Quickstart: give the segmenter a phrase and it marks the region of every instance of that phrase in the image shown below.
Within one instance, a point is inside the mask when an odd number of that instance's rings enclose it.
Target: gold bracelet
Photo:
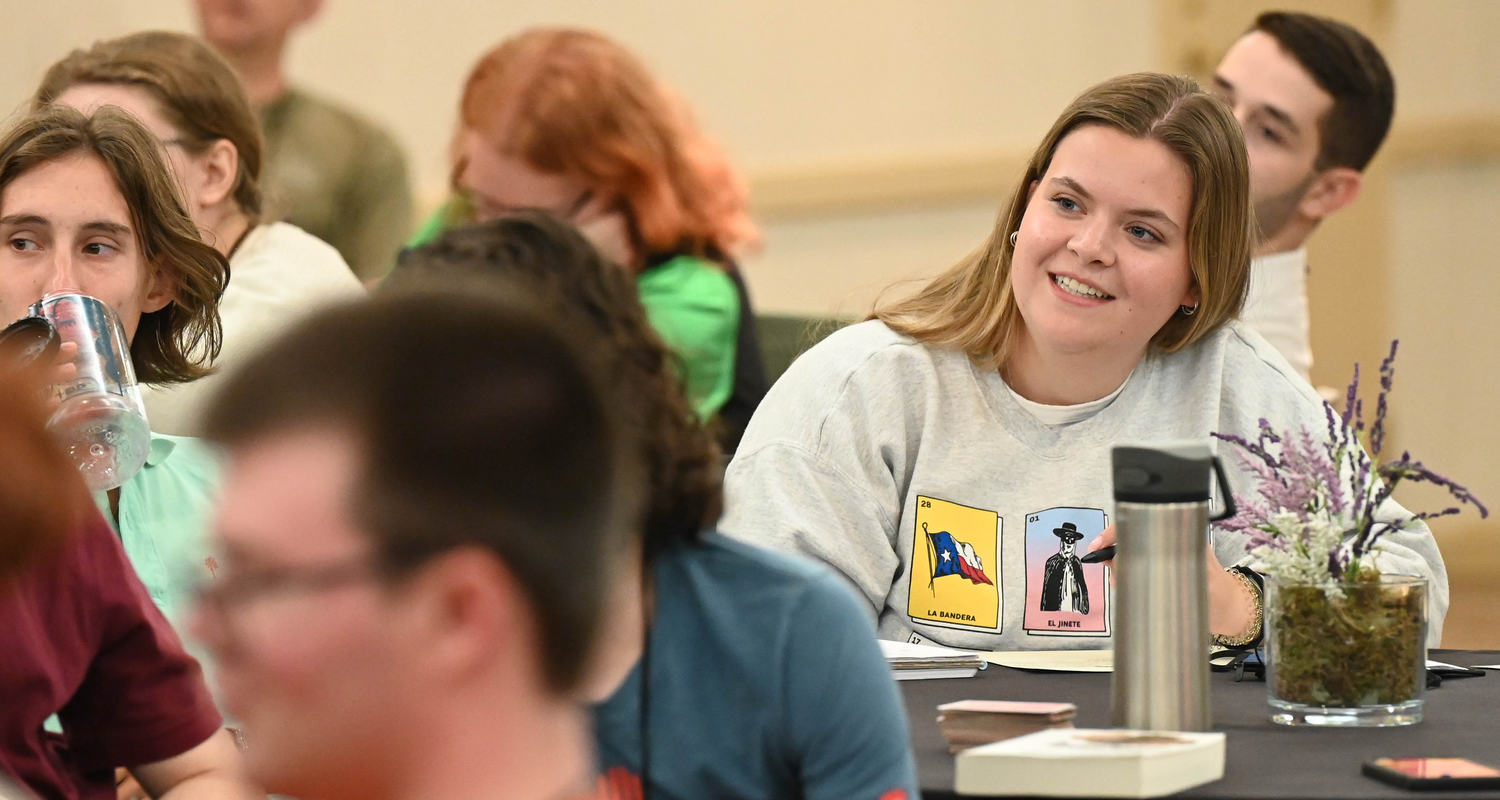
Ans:
[[[1230,569],[1225,571],[1234,575],[1247,589],[1254,601],[1254,620],[1241,635],[1231,637],[1219,634],[1213,634],[1212,639],[1215,644],[1228,647],[1240,647],[1250,644],[1260,635],[1263,622],[1263,599],[1260,589],[1253,580],[1239,570]]]

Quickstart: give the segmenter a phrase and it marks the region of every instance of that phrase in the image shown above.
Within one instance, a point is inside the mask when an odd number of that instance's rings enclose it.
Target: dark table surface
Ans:
[[[1423,722],[1414,726],[1379,729],[1320,729],[1283,727],[1269,722],[1265,683],[1248,679],[1237,684],[1229,673],[1214,673],[1211,678],[1214,730],[1227,733],[1225,777],[1176,796],[1196,798],[1296,798],[1471,797],[1500,799],[1500,792],[1425,792],[1417,795],[1360,775],[1361,764],[1382,757],[1461,757],[1500,768],[1500,671],[1481,677],[1445,679],[1439,688],[1427,690]],[[901,685],[907,708],[923,798],[953,798],[954,760],[936,724],[936,705],[960,699],[992,699],[1072,702],[1078,706],[1076,727],[1110,727],[1110,674],[1101,673],[1050,673],[1022,671],[992,665],[973,679],[905,681]],[[1500,651],[1433,650],[1429,658],[1464,666],[1500,663]]]

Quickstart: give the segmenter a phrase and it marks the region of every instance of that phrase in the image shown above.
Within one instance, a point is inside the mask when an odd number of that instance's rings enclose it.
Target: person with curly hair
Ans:
[[[609,621],[589,681],[600,761],[602,795],[607,798],[915,798],[917,793],[904,711],[868,618],[836,577],[819,567],[728,540],[713,530],[722,506],[718,448],[679,390],[670,352],[656,333],[627,273],[607,261],[580,235],[544,212],[529,212],[459,229],[407,254],[391,285],[462,276],[486,276],[515,296],[533,297],[576,332],[600,360],[645,464],[647,486],[637,545],[609,606]]]

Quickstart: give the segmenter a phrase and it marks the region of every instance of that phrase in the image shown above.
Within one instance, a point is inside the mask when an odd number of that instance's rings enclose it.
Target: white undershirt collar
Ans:
[[[1042,424],[1048,427],[1061,427],[1091,418],[1115,400],[1121,393],[1129,381],[1128,377],[1110,394],[1096,400],[1074,405],[1050,405],[1034,402],[1022,396],[1006,383],[1006,388],[1020,406]]]

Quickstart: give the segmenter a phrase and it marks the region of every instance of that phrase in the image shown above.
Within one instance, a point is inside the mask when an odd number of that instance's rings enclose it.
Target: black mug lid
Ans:
[[[1184,441],[1115,446],[1112,452],[1112,466],[1115,501],[1120,502],[1145,503],[1183,503],[1206,502],[1210,501],[1214,453],[1206,441]]]

